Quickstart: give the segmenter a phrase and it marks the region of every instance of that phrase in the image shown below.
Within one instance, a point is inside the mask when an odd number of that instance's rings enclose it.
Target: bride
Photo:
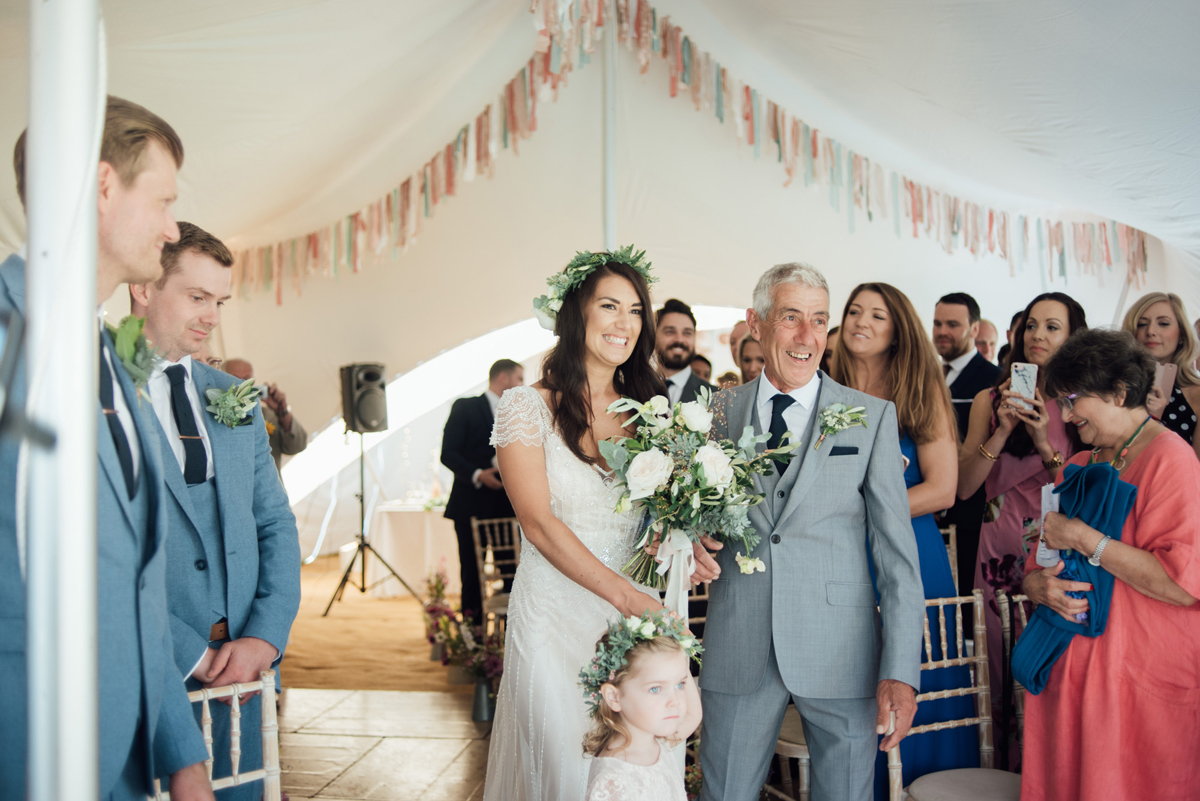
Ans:
[[[643,402],[667,391],[652,364],[654,328],[649,290],[649,264],[629,247],[612,253],[581,253],[551,282],[552,294],[534,302],[545,326],[552,322],[559,341],[544,359],[542,381],[507,391],[498,405],[493,436],[500,472],[523,532],[521,558],[509,599],[504,666],[490,746],[483,801],[583,801],[588,772],[581,745],[589,724],[578,677],[610,619],[663,609],[652,591],[634,584],[620,572],[634,552],[643,511],[613,512],[622,491],[614,485],[599,454],[598,441],[629,434],[606,408],[624,395]]]

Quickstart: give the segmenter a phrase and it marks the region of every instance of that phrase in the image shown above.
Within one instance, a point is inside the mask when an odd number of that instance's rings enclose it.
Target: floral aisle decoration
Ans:
[[[686,767],[684,775],[685,789],[688,801],[695,801],[699,797],[703,784],[703,772],[700,762],[696,761]]]
[[[447,635],[447,626],[442,622],[455,620],[455,611],[446,597],[446,588],[449,581],[444,563],[438,569],[430,573],[426,581],[426,591],[427,599],[423,608],[426,636],[431,646],[431,661],[440,661],[444,652]]]
[[[608,407],[609,414],[633,413],[627,424],[636,426],[635,436],[602,441],[599,449],[618,482],[626,488],[615,509],[620,512],[643,507],[648,513],[646,527],[637,544],[638,551],[623,570],[638,583],[667,591],[666,606],[686,620],[689,579],[695,569],[693,545],[704,535],[745,549],[736,558],[743,573],[766,570],[760,561],[748,557],[761,540],[748,519],[749,508],[761,502],[764,496],[754,490],[753,476],[767,474],[776,464],[789,460],[797,444],[790,441],[780,447],[758,452],[758,446],[767,442],[769,434],[756,435],[748,425],[737,442],[712,439],[711,393],[704,388],[696,401],[671,405],[666,397],[656,395],[644,404],[625,397]],[[655,542],[659,545],[656,557],[645,550]]]

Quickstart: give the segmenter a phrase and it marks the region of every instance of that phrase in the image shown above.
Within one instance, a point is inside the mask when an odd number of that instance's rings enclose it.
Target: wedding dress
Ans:
[[[491,738],[483,801],[584,801],[589,769],[581,745],[590,723],[579,682],[579,671],[594,656],[596,643],[619,613],[612,605],[559,572],[528,540],[522,540],[519,566],[511,589],[506,626],[504,670],[501,680]],[[576,458],[554,428],[550,411],[536,388],[516,387],[505,391],[497,408],[492,444],[499,447],[517,444],[544,449],[552,511],[601,562],[618,573],[633,555],[643,514],[641,510],[618,514],[613,512],[622,492],[600,469]]]

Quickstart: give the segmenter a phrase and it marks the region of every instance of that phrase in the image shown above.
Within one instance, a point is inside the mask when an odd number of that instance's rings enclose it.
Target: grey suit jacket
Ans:
[[[716,386],[702,379],[693,372],[690,374],[689,379],[685,384],[681,393],[680,402],[688,402],[695,401],[701,388],[706,387],[714,394],[717,390]]]
[[[168,595],[175,662],[182,673],[189,674],[208,646],[209,629],[214,622],[207,585],[214,572],[197,568],[197,564],[224,561],[227,586],[226,607],[230,638],[255,637],[271,643],[282,656],[300,601],[300,555],[296,522],[276,469],[259,403],[249,423],[231,428],[217,421],[211,413],[203,414],[212,448],[224,553],[209,553],[200,532],[184,477],[161,425],[153,414],[156,443],[160,445],[168,494],[167,512],[169,519]],[[206,390],[213,388],[223,391],[239,383],[236,377],[194,361],[191,374],[200,398],[207,404]]]
[[[752,555],[763,560],[767,573],[741,574],[734,560],[736,548],[727,546],[716,554],[723,573],[710,587],[701,688],[736,695],[750,694],[760,687],[772,645],[784,684],[794,695],[810,698],[862,698],[875,696],[878,680],[895,679],[918,688],[924,599],[915,540],[911,526],[894,405],[842,386],[821,372],[821,389],[804,442],[783,477],[755,478],[758,490],[770,496],[750,511],[750,520],[762,539]],[[714,398],[714,437],[737,440],[747,424],[762,433],[770,421],[758,421],[755,407],[759,380],[723,391]],[[818,412],[833,403],[866,407],[867,427],[850,428],[829,436],[815,451]],[[868,548],[875,565],[879,592],[878,611],[868,568]]]

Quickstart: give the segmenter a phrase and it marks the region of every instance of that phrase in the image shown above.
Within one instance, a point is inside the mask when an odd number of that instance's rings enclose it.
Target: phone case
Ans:
[[[1035,398],[1038,365],[1023,363],[1014,363],[1012,367],[1010,390],[1017,394],[1030,399]],[[1026,410],[1033,409],[1032,405],[1013,399],[1012,403]]]

